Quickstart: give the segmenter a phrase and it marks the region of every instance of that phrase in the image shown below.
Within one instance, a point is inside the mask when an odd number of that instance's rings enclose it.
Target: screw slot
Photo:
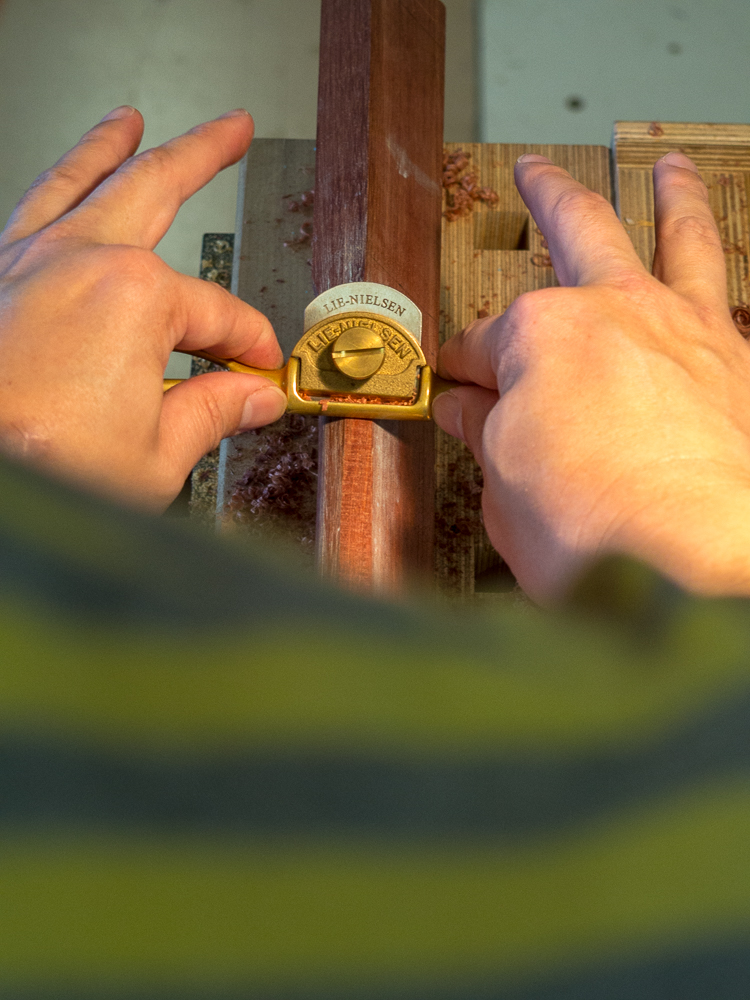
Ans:
[[[337,338],[332,348],[332,360],[340,372],[355,380],[363,380],[372,376],[378,371],[384,361],[385,349],[382,338],[372,330],[364,327],[353,327]]]

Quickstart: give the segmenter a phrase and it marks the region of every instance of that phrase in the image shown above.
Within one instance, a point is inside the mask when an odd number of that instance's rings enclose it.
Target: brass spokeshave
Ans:
[[[413,302],[402,293],[385,285],[368,282],[357,282],[336,286],[316,297],[304,311],[304,332],[285,366],[276,370],[257,369],[234,360],[222,359],[203,352],[189,352],[235,371],[259,375],[270,379],[284,391],[287,397],[287,411],[314,415],[387,420],[430,420],[433,398],[457,385],[439,378],[428,365],[421,348],[422,314]],[[164,379],[165,390],[182,381]]]

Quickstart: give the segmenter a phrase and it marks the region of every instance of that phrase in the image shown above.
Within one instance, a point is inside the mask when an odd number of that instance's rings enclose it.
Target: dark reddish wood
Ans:
[[[342,282],[364,280],[380,282],[402,290],[423,312],[423,348],[429,363],[436,363],[438,335],[445,12],[439,0],[323,0],[322,11],[313,259],[313,278],[317,293]],[[322,571],[365,589],[397,589],[410,577],[430,578],[433,570],[434,432],[432,424],[379,423],[322,420],[321,447],[323,459],[319,492],[318,547]],[[359,477],[366,448],[370,447],[370,489]]]

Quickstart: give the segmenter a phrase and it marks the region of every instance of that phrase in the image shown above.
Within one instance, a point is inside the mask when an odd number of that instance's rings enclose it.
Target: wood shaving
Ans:
[[[497,192],[488,187],[481,186],[476,172],[467,172],[470,164],[470,155],[461,149],[453,153],[444,153],[442,183],[445,193],[445,207],[444,216],[449,222],[470,215],[476,203],[496,204],[499,200]]]

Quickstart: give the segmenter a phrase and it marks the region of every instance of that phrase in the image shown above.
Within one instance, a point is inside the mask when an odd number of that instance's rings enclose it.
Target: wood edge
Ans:
[[[671,143],[693,145],[750,145],[750,123],[696,123],[632,121],[615,121],[613,129],[613,147],[618,143],[634,141],[657,144]]]
[[[238,296],[239,292],[239,265],[242,252],[242,246],[244,231],[244,218],[246,194],[247,160],[249,149],[239,162],[238,183],[235,216],[234,245],[232,271],[230,290],[233,295]]]
[[[459,149],[487,149],[496,148],[500,149],[515,148],[530,152],[542,149],[568,149],[575,148],[596,149],[610,151],[611,147],[604,144],[575,144],[553,143],[487,143],[466,141],[462,142],[443,142],[444,150],[452,152]]]

